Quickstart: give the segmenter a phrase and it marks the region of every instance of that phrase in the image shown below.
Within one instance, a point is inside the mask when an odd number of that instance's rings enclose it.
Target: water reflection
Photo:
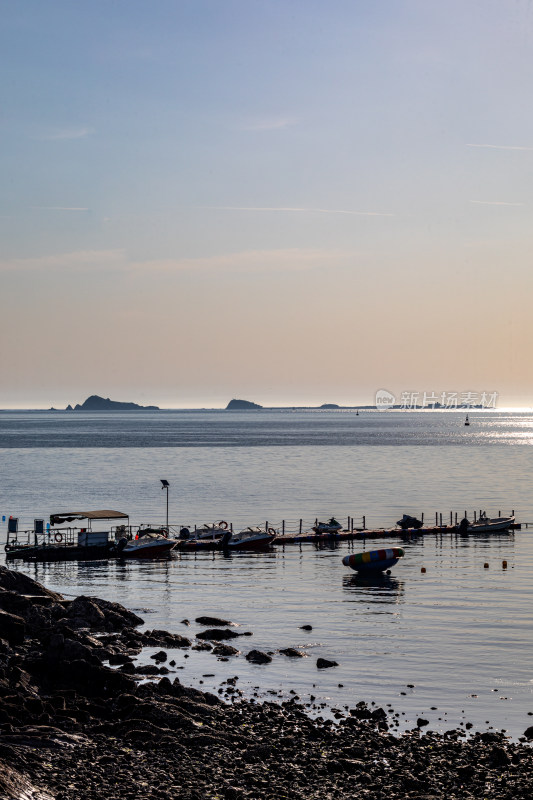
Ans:
[[[343,589],[347,591],[355,593],[361,601],[368,602],[375,602],[395,604],[404,600],[405,588],[405,582],[386,574],[380,573],[372,576],[366,575],[345,576],[343,579]]]

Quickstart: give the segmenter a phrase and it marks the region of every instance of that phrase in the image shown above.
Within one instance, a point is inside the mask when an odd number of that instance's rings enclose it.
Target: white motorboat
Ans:
[[[157,558],[167,555],[177,544],[177,540],[168,538],[168,532],[165,528],[157,529],[148,528],[142,529],[141,527],[135,537],[131,539],[123,538],[117,542],[117,554],[119,557],[136,558]]]
[[[193,534],[191,534],[191,538],[202,539],[207,539],[220,538],[228,531],[228,523],[223,520],[216,523],[208,523],[199,528],[196,528]]]
[[[471,522],[468,527],[466,533],[488,533],[508,530],[515,521],[515,516],[493,518],[489,518],[483,513],[475,522]]]
[[[232,550],[263,550],[267,549],[274,539],[276,535],[276,531],[272,528],[267,529],[258,527],[247,527],[246,529],[234,534],[227,532],[221,543],[223,549]]]
[[[222,520],[217,523],[208,523],[189,532],[186,528],[187,533],[183,536],[183,529],[180,533],[180,540],[178,544],[178,549],[185,551],[208,550],[219,549],[225,536],[229,534],[227,521]]]

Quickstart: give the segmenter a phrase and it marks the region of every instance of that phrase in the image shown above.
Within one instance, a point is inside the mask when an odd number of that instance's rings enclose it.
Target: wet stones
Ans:
[[[169,649],[182,648],[187,648],[191,646],[191,640],[186,637],[160,630],[155,629],[141,634],[141,639],[143,646],[159,646],[163,645]]]
[[[291,658],[300,658],[304,657],[304,653],[297,649],[289,647],[290,648],[280,649],[279,653]]]
[[[226,657],[229,656],[233,656],[238,655],[240,651],[236,648],[230,645],[224,644],[220,644],[215,646],[212,651],[213,655]]]
[[[0,629],[3,638],[13,645],[22,644],[25,638],[26,626],[25,620],[20,616],[1,610],[0,611]]]
[[[330,668],[338,666],[338,662],[330,660],[323,658],[318,658],[316,664],[317,668],[319,669],[323,669]]]
[[[269,663],[273,660],[271,656],[261,651],[255,649],[246,654],[246,660],[251,663],[258,664],[264,664]]]
[[[235,638],[240,635],[236,632],[227,628],[220,629],[212,628],[213,629],[208,629],[197,634],[197,638],[203,640],[208,640],[221,641]]]
[[[226,627],[233,624],[231,621],[226,620],[215,617],[209,616],[201,616],[197,618],[196,617],[195,622],[204,626],[215,627],[217,626],[222,627]]]
[[[166,652],[162,650],[156,653],[151,655],[150,658],[156,661],[157,663],[161,663],[166,661],[168,657]]]

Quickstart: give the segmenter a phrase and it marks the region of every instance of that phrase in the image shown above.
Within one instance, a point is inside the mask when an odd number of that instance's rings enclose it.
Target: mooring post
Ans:
[[[450,526],[453,526],[453,513],[454,512],[450,511]]]
[[[438,512],[436,512],[435,517],[435,526],[438,527]]]
[[[424,513],[422,512],[421,517],[421,521],[423,525],[424,522]]]
[[[299,522],[299,533],[301,536],[302,532],[302,519],[300,519]]]
[[[366,530],[366,517],[367,516],[363,515],[363,530]]]
[[[443,524],[442,513],[440,513],[440,527],[443,527]]]
[[[476,511],[474,511],[474,522],[476,522]]]
[[[282,520],[282,535],[285,536],[285,520]]]

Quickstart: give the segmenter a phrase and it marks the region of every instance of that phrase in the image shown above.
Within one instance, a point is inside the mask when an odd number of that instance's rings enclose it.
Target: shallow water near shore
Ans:
[[[231,641],[243,654],[224,663],[208,652],[169,651],[182,682],[216,691],[225,678],[239,675],[238,687],[248,696],[288,699],[294,691],[306,703],[313,694],[315,715],[367,700],[400,713],[399,729],[414,727],[419,716],[429,720],[431,730],[445,730],[471,721],[474,730],[495,726],[518,738],[533,719],[532,595],[533,549],[530,529],[508,533],[462,537],[448,534],[405,542],[405,558],[383,580],[362,581],[340,562],[346,553],[364,548],[362,542],[317,550],[313,545],[279,547],[267,554],[203,554],[174,556],[169,561],[27,564],[12,561],[13,567],[68,596],[91,594],[119,602],[139,612],[148,628],[163,628],[191,637],[202,629],[193,620],[202,613],[223,616],[254,635]],[[19,516],[21,528],[31,527],[33,518],[72,508],[114,508],[130,513],[132,523],[164,522],[166,493],[160,491],[160,477],[170,481],[170,522],[192,525],[225,518],[237,527],[265,523],[294,529],[302,517],[305,527],[326,515],[353,516],[357,525],[364,513],[368,526],[390,526],[406,511],[434,521],[436,512],[485,510],[492,516],[515,509],[519,521],[532,521],[533,418],[528,414],[471,413],[471,429],[463,430],[461,414],[374,412],[358,416],[345,412],[268,412],[264,415],[179,412],[125,415],[61,415],[18,412],[0,415],[0,455],[2,462],[1,514]],[[251,666],[243,657],[252,648],[274,652],[272,664]],[[300,647],[306,657],[293,660],[276,652],[284,647]],[[318,656],[336,660],[340,666],[323,671],[315,668]],[[190,444],[199,435],[203,446]]]

